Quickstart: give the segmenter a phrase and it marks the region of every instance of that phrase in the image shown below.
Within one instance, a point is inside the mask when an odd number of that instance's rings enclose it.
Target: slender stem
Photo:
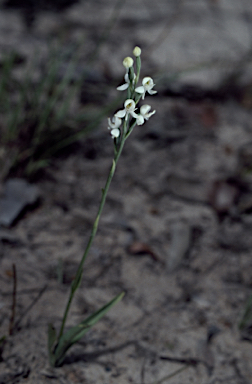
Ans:
[[[77,271],[76,275],[72,283],[71,289],[67,305],[66,306],[61,326],[58,338],[58,342],[62,336],[64,331],[65,324],[74,294],[80,284],[83,271],[83,267],[84,263],[93,241],[97,231],[101,214],[106,200],[107,195],[113,176],[115,172],[116,166],[120,156],[126,139],[125,134],[126,129],[124,129],[118,149],[115,154],[109,174],[104,188],[102,191],[102,196],[96,218],[94,222],[91,234],[85,250],[79,265]],[[125,124],[126,126],[126,121]]]

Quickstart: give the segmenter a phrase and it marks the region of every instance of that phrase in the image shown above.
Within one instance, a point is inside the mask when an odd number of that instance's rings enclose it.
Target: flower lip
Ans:
[[[126,83],[122,84],[122,85],[117,87],[117,90],[122,91],[126,90],[127,88],[128,90],[129,84],[130,83]]]
[[[128,72],[126,72],[125,77],[124,75],[125,83],[120,86],[117,87],[117,90],[122,91],[127,90],[130,84],[130,81]],[[135,73],[134,76],[133,82],[135,81],[136,77]]]
[[[126,90],[129,86],[130,82],[128,73],[126,71],[125,77],[124,75],[125,82],[126,83],[122,85],[117,87],[117,90],[121,91]]]

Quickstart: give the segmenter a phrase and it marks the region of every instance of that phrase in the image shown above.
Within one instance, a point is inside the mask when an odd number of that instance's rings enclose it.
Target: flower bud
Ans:
[[[141,48],[137,46],[136,46],[133,51],[133,53],[135,57],[139,57],[141,54]]]
[[[133,60],[131,57],[127,57],[123,60],[123,64],[126,69],[127,69],[133,66],[134,61]]]

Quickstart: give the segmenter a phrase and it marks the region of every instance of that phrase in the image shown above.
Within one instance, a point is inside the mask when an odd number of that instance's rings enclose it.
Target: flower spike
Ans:
[[[152,78],[148,76],[143,78],[141,86],[136,87],[140,75],[141,67],[141,48],[137,46],[133,49],[133,54],[135,57],[135,66],[134,61],[131,57],[126,57],[123,61],[123,65],[126,70],[124,77],[125,83],[117,87],[117,90],[122,91],[127,90],[127,97],[124,103],[124,109],[118,110],[115,114],[112,119],[108,119],[108,128],[113,138],[119,138],[119,140],[115,140],[115,146],[116,152],[119,147],[120,143],[126,139],[136,125],[143,125],[156,111],[151,111],[151,106],[147,104],[140,107],[139,112],[137,112],[137,105],[140,99],[144,99],[147,93],[151,95],[158,93],[153,89],[155,85]],[[136,68],[136,74],[134,71],[134,65]],[[119,127],[123,124],[123,128]]]

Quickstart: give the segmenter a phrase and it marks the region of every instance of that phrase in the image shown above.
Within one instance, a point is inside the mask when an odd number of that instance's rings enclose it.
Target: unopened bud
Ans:
[[[133,53],[135,57],[139,57],[141,54],[141,48],[137,46],[136,46],[133,51]]]
[[[133,66],[134,61],[133,60],[131,57],[127,57],[123,60],[123,64],[126,69],[127,69]]]

